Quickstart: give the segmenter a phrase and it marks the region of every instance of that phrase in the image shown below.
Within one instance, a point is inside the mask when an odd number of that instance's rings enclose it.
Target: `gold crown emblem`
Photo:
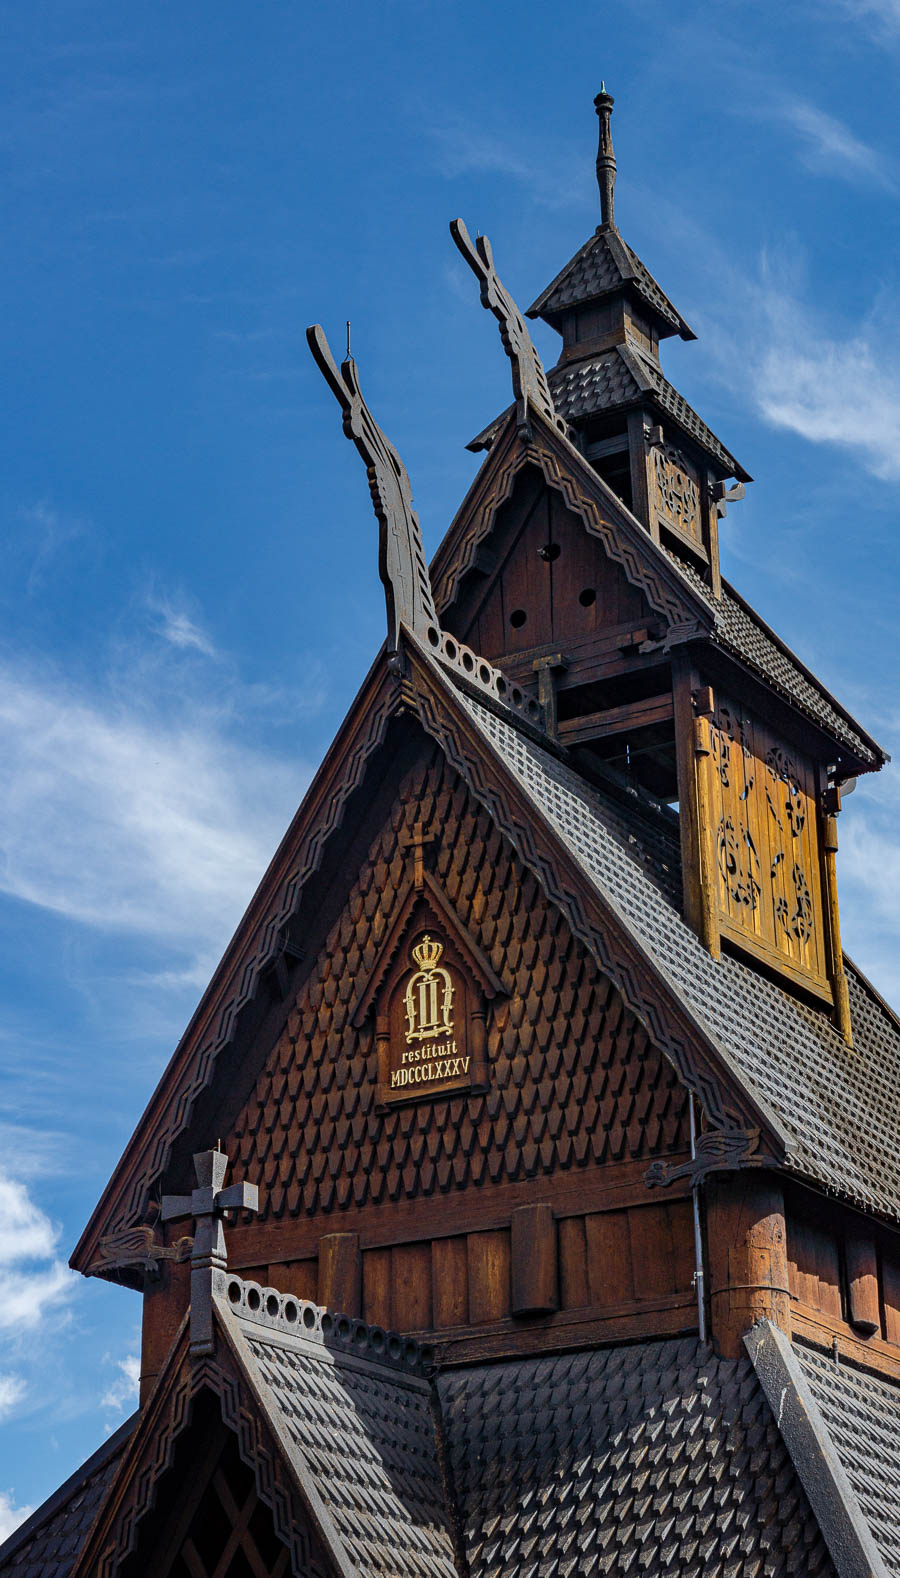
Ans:
[[[412,956],[421,970],[431,970],[437,964],[443,952],[443,945],[427,935],[412,948]]]

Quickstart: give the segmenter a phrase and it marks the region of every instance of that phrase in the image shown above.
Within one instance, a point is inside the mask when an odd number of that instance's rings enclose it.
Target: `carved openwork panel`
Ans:
[[[652,457],[657,511],[663,522],[702,545],[702,523],[699,484],[696,470],[680,450],[670,444],[654,446]]]
[[[820,853],[816,814],[816,783],[814,765],[796,749],[787,746],[770,728],[732,701],[721,696],[710,729],[712,791],[718,907],[726,929],[749,934],[767,950],[789,962],[794,971],[807,972],[824,982],[826,975],[826,952],[821,898]]]

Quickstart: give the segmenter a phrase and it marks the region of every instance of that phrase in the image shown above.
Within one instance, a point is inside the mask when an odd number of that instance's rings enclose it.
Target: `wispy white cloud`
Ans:
[[[900,32],[900,0],[836,0],[842,11],[868,24],[879,34],[895,34]]]
[[[0,1173],[0,1270],[3,1282],[3,1298],[0,1302],[0,1333],[15,1341],[24,1329],[34,1329],[52,1316],[57,1317],[74,1289],[75,1277],[57,1256],[58,1231],[31,1198],[25,1186],[7,1174]]]
[[[140,1359],[138,1354],[129,1354],[122,1358],[114,1360],[108,1357],[108,1362],[114,1366],[118,1373],[106,1389],[101,1398],[101,1408],[122,1414],[126,1408],[136,1405],[138,1398],[140,1374]]]
[[[847,450],[879,481],[900,479],[900,338],[886,292],[886,304],[876,297],[867,315],[849,327],[834,323],[812,304],[801,265],[785,253],[762,253],[756,277],[742,270],[709,235],[702,238],[709,267],[704,294],[692,313],[709,353],[717,362],[720,379],[742,399],[751,398],[761,417],[772,426],[792,431],[810,442]]]
[[[521,130],[508,132],[473,126],[463,119],[435,123],[429,118],[427,132],[433,142],[438,168],[445,177],[454,178],[472,173],[501,176],[526,188],[530,197],[542,206],[550,209],[586,208],[592,200],[591,164],[584,162],[583,150],[561,145],[553,148],[544,141],[523,137]],[[592,197],[596,204],[596,188]]]
[[[896,179],[888,161],[881,152],[864,141],[839,119],[805,99],[787,95],[775,102],[776,110],[783,122],[797,134],[800,157],[806,167],[816,173],[837,176],[855,183],[864,183],[895,192],[897,186]]]
[[[148,599],[148,608],[157,621],[154,627],[156,633],[178,650],[194,650],[213,659],[218,655],[214,644],[198,620],[183,603],[180,607],[171,597],[151,595]]]
[[[894,357],[886,354],[886,345],[875,324],[867,324],[842,339],[814,329],[800,303],[776,291],[764,291],[759,298],[764,312],[763,350],[754,363],[751,376],[756,402],[762,416],[774,426],[790,429],[811,442],[828,444],[854,451],[869,471],[883,481],[900,479],[900,370]]]
[[[31,1505],[15,1505],[13,1491],[0,1491],[0,1544],[7,1539],[31,1514],[35,1509]]]
[[[0,838],[0,891],[93,927],[148,936],[182,952],[183,966],[201,984],[249,899],[305,787],[308,775],[298,763],[281,761],[229,737],[227,718],[193,698],[175,718],[149,709],[146,695],[120,699],[87,692],[63,680],[0,665],[0,788],[6,807]]]
[[[14,1411],[25,1395],[27,1388],[24,1379],[20,1376],[10,1373],[0,1373],[0,1421],[6,1418]]]
[[[19,509],[12,530],[8,535],[9,550],[26,560],[25,590],[29,598],[39,589],[51,568],[56,566],[61,554],[74,542],[90,535],[90,527],[83,518],[58,510],[49,500],[43,499]]]

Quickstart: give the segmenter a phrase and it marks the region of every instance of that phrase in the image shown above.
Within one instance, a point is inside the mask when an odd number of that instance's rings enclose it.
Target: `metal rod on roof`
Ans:
[[[705,1344],[707,1340],[707,1331],[705,1301],[705,1280],[700,1209],[700,1182],[696,1179],[692,1186],[693,1217],[695,1252],[695,1269],[693,1279],[696,1291],[698,1314],[698,1333],[701,1344]],[[691,1159],[696,1162],[696,1118],[693,1092],[689,1092],[689,1114]]]

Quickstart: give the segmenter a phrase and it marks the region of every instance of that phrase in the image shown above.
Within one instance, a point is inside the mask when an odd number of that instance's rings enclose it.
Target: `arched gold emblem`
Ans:
[[[409,979],[405,993],[405,1006],[408,1026],[406,1034],[407,1043],[426,1041],[453,1034],[452,1004],[453,1000],[453,984],[450,974],[439,962],[443,953],[443,945],[426,934],[411,950],[411,956],[417,968]]]

